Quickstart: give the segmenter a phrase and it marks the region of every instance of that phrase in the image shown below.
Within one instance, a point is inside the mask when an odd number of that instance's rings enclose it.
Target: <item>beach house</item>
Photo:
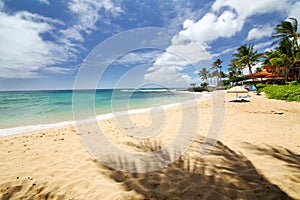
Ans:
[[[295,68],[291,68],[283,66],[263,66],[263,71],[259,72],[253,73],[254,81],[256,82],[260,82],[268,84],[269,83],[283,83],[286,81],[291,81],[296,80],[300,81],[300,58],[296,63],[294,67]],[[246,75],[247,80],[244,82],[253,82],[251,74],[247,74],[249,75]]]

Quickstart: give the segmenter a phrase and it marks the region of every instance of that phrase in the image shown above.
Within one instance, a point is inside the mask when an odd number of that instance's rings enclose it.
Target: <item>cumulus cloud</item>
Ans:
[[[144,75],[144,80],[147,81],[162,84],[168,87],[175,87],[186,86],[193,81],[194,81],[192,77],[189,75],[185,73],[180,73],[177,71],[181,71],[183,68],[179,66],[173,66],[171,65],[167,66],[163,66],[155,65],[150,68],[147,70],[151,72]]]
[[[233,36],[237,33],[241,31],[244,25],[247,18],[256,14],[260,14],[278,11],[281,12],[286,12],[291,7],[291,3],[287,0],[280,1],[274,0],[256,1],[258,2],[253,3],[253,0],[246,0],[242,1],[236,0],[216,0],[212,7],[213,12],[209,12],[196,22],[188,19],[183,23],[183,29],[181,33],[190,38],[199,42],[203,42],[205,43],[214,41],[221,37],[225,38],[229,38]],[[260,39],[268,34],[272,31],[270,27],[263,29],[254,28],[249,34],[249,39]],[[220,12],[223,7],[227,9],[221,13]],[[263,32],[258,33],[261,29]]]
[[[270,37],[272,33],[273,29],[273,27],[269,26],[261,26],[263,27],[258,27],[251,29],[248,33],[247,39],[245,40],[257,40],[261,39],[265,37]]]
[[[76,16],[77,20],[70,26],[59,20],[32,13],[25,11],[7,14],[3,9],[5,8],[4,2],[0,0],[0,56],[0,78],[34,78],[43,76],[40,72],[57,73],[61,74],[70,72],[70,69],[59,67],[55,67],[63,64],[71,60],[76,60],[76,56],[81,47],[80,43],[85,42],[82,33],[89,34],[97,28],[95,25],[101,15],[99,13],[102,8],[103,12],[107,12],[114,16],[119,15],[122,11],[120,7],[116,6],[109,0],[100,1],[72,0],[68,5],[71,12]],[[45,34],[49,35],[53,39],[49,40],[45,39]],[[40,0],[41,3],[49,4],[49,0]],[[22,35],[20,38],[20,32]]]
[[[61,23],[58,21],[38,15],[25,12],[20,12],[13,15],[8,15],[1,12],[0,15],[0,55],[1,53],[0,62],[0,77],[9,78],[17,77],[20,78],[33,78],[38,76],[37,70],[41,69],[46,66],[62,62],[69,58],[68,52],[63,47],[48,41],[44,41],[41,35],[52,31],[54,23]],[[22,37],[19,36],[21,32]]]
[[[159,50],[152,50],[154,51],[146,52],[131,52],[127,54],[123,55],[123,56],[116,60],[117,63],[125,65],[138,64],[145,63],[154,63],[157,59],[163,52]]]
[[[171,87],[175,85],[178,86],[187,86],[191,82],[195,81],[192,77],[183,71],[187,68],[197,68],[197,63],[208,60],[211,58],[210,54],[206,51],[205,47],[198,42],[190,39],[180,33],[172,38],[172,44],[166,50],[155,62],[152,66],[148,68],[144,78],[147,81],[158,82],[167,85]]]
[[[209,53],[206,50],[207,46],[204,45],[204,44],[185,36],[181,31],[180,33],[172,38],[172,45],[167,48],[166,51],[179,58],[183,61],[179,62],[175,62],[181,65],[191,64],[195,64],[201,61],[206,60],[211,58]],[[167,52],[166,60],[163,54],[157,61],[157,63],[161,65],[164,64],[169,64],[167,63],[173,64],[171,59]]]
[[[237,32],[241,30],[243,26],[243,23],[235,13],[231,11],[225,11],[219,16],[213,13],[208,13],[202,18],[196,22],[186,20],[184,24],[184,30],[181,31],[182,34],[197,41],[201,43],[204,43],[211,42],[221,37],[231,37]]]

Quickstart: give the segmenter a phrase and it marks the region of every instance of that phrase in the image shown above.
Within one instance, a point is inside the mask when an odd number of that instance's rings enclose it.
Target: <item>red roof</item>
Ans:
[[[253,77],[258,78],[263,78],[268,76],[272,76],[272,73],[268,72],[265,70],[263,71],[254,73],[253,76]],[[252,78],[251,74],[249,74],[245,76],[248,78]]]

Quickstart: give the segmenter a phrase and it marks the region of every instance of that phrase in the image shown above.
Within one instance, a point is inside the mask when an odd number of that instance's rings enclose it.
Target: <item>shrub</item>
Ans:
[[[264,87],[263,90],[266,94],[268,98],[273,99],[283,100],[290,101],[296,101],[300,102],[300,85],[292,85],[290,84],[285,86],[283,85],[279,86],[275,85],[272,85]]]
[[[291,83],[290,81],[288,85],[290,86],[294,86],[298,85],[298,82],[296,81],[292,81]]]
[[[266,85],[262,83],[260,83],[256,84],[256,86],[257,90],[261,90],[262,88],[266,87]]]
[[[205,82],[202,82],[201,85],[201,87],[205,87],[209,85]]]

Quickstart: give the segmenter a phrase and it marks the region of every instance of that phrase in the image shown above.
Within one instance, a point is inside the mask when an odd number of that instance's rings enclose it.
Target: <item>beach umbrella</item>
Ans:
[[[233,87],[228,90],[227,89],[227,93],[236,93],[236,99],[237,101],[238,94],[241,93],[248,93],[248,90],[241,86],[236,86],[234,87]]]

